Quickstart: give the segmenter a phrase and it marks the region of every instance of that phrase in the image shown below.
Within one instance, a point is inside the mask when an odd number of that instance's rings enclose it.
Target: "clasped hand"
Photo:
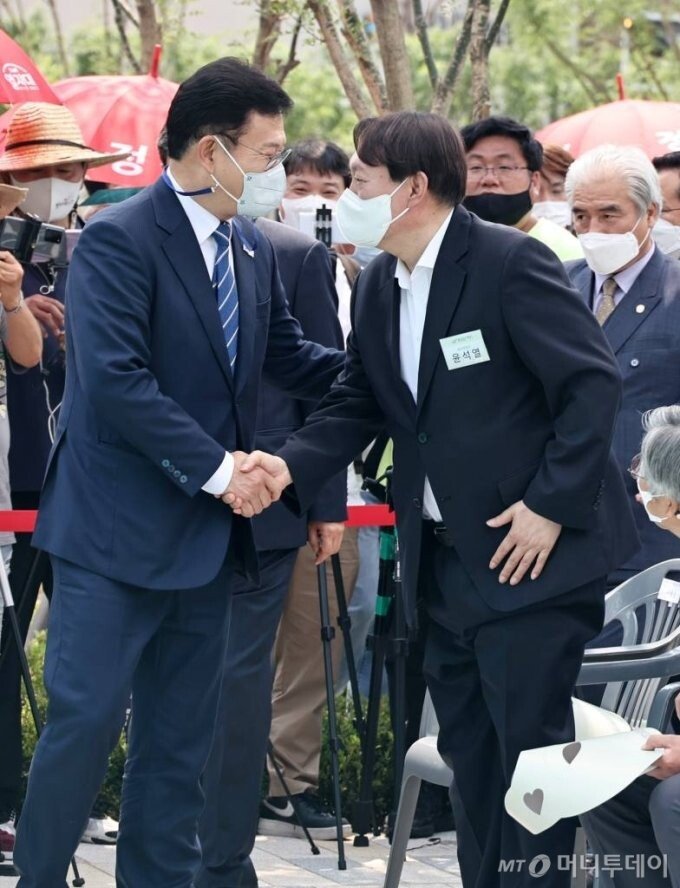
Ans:
[[[259,514],[274,502],[278,501],[284,488],[292,481],[286,463],[280,458],[257,450],[249,454],[237,450],[233,453],[234,467],[231,480],[227,488],[219,498],[233,509],[234,513],[249,518]]]

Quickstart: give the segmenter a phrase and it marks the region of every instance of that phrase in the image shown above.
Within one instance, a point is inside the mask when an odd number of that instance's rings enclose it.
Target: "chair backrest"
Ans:
[[[664,579],[673,579],[672,574],[680,574],[680,559],[671,559],[648,568],[620,585],[607,595],[605,605],[605,624],[618,622],[623,630],[622,646],[645,644],[663,639],[672,633],[680,623],[680,604],[676,601],[661,600],[658,593]],[[644,726],[654,697],[661,685],[668,681],[664,678],[652,678],[607,684],[601,706],[619,714],[633,727]]]

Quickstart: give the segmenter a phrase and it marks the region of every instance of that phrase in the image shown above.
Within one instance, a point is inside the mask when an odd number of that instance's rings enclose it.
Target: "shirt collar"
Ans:
[[[187,216],[199,244],[201,245],[210,238],[217,229],[220,223],[220,219],[207,210],[192,198],[175,192],[175,194]],[[181,186],[174,177],[168,167],[167,172],[168,177],[175,188],[183,190]]]
[[[638,277],[649,262],[654,254],[657,247],[653,244],[651,249],[633,264],[623,270],[612,275],[603,275],[595,272],[595,295],[600,293],[604,282],[608,277],[613,277],[619,289],[625,294],[629,292]]]
[[[395,270],[395,276],[401,288],[407,290],[411,289],[411,282],[413,274],[420,268],[426,268],[433,271],[444,238],[452,217],[454,210],[452,209],[446,217],[437,231],[426,247],[417,262],[412,272],[410,272],[407,266],[398,258]]]

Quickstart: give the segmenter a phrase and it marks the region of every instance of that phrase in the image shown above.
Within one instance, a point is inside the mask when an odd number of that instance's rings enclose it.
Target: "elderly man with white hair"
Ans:
[[[600,146],[580,156],[569,168],[564,186],[571,209],[574,227],[586,258],[565,264],[572,282],[596,316],[617,359],[623,379],[623,400],[614,431],[613,451],[620,468],[625,471],[640,448],[642,433],[640,416],[658,406],[680,402],[680,263],[667,258],[655,245],[651,234],[662,204],[658,174],[644,153],[633,146]],[[639,507],[634,510],[642,545],[636,554],[609,577],[610,588],[651,565],[680,555],[680,541],[669,534],[658,534]],[[632,500],[638,493],[634,480],[628,475],[628,491]]]
[[[613,877],[615,888],[633,888],[643,882],[646,888],[680,888],[680,735],[650,736],[644,748],[663,749],[663,755],[651,773],[640,778],[616,797],[581,818],[592,846],[598,856],[600,864],[605,860],[634,858],[638,865],[629,867],[622,865]],[[629,471],[639,489],[638,498],[650,522],[680,538],[680,405],[671,405],[650,410],[642,419],[645,432],[640,453],[633,460]],[[664,861],[661,867],[645,867],[644,877],[640,874],[643,864],[655,859]],[[601,888],[608,888],[612,881],[605,875]],[[680,696],[676,700],[676,719],[680,717]]]

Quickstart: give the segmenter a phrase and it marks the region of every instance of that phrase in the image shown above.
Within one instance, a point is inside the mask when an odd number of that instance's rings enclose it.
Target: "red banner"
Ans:
[[[389,511],[386,505],[367,505],[363,506],[348,506],[349,517],[346,525],[350,527],[373,526],[389,526],[394,525],[395,521],[394,513]],[[0,510],[0,532],[31,533],[34,529],[37,516],[37,511],[27,510]]]

